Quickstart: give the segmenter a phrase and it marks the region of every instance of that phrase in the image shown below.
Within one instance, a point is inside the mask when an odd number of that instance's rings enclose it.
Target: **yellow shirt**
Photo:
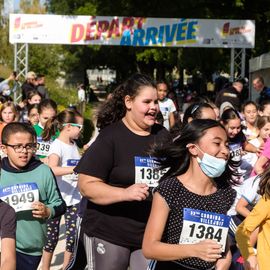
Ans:
[[[263,196],[256,205],[252,211],[242,223],[238,227],[236,233],[236,239],[242,256],[246,259],[250,256],[255,254],[252,246],[250,243],[250,236],[253,231],[259,226],[259,231],[257,245],[257,259],[260,270],[269,270],[270,265],[269,261],[270,255],[270,199],[266,200],[264,196]]]

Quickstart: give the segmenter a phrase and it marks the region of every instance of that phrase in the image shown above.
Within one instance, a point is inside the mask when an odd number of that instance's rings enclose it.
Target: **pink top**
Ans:
[[[268,160],[264,166],[263,165],[263,169],[265,169],[269,166],[270,162],[270,138],[268,138],[264,144],[263,150],[260,156],[265,156]],[[254,169],[253,167],[253,169],[250,176],[254,176],[257,175],[257,174]]]

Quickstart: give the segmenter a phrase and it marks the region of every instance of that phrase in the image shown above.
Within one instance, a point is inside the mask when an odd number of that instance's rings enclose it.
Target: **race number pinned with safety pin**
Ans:
[[[0,195],[1,199],[11,206],[17,212],[21,211],[32,210],[32,203],[36,201],[39,201],[39,192],[38,187],[36,183],[24,183],[22,184],[18,184],[4,187],[0,189]]]
[[[68,182],[73,181],[78,181],[78,174],[74,172],[73,173],[62,176],[62,179],[68,181]],[[79,159],[68,159],[66,162],[66,164],[63,164],[63,167],[70,167],[77,166],[78,162],[79,164]]]
[[[180,237],[179,243],[184,244],[190,244],[197,243],[203,240],[208,239],[216,240],[220,244],[222,245],[222,252],[225,252],[226,241],[229,228],[230,219],[231,217],[226,215],[200,210],[193,209],[187,208],[183,208],[183,226],[182,231]]]
[[[36,155],[45,156],[47,157],[49,153],[51,143],[53,142],[51,141],[43,141],[42,137],[37,137],[37,146]]]
[[[158,182],[163,175],[168,171],[168,168],[161,170],[158,167],[157,161],[153,158],[147,157],[143,157],[135,156],[135,183],[144,183],[148,185],[150,187],[156,187],[158,184]]]

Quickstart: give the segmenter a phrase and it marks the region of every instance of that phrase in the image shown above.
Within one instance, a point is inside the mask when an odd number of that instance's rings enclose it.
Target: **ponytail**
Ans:
[[[59,123],[57,118],[56,116],[51,119],[48,120],[45,125],[44,129],[42,133],[42,138],[44,141],[48,141],[50,140],[52,136],[54,136],[59,128]]]

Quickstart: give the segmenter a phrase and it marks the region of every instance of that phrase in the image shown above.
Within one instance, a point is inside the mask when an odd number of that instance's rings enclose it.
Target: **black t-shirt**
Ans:
[[[169,134],[167,130],[160,125],[153,125],[150,136],[140,136],[132,132],[120,121],[103,129],[95,141],[83,156],[76,168],[76,172],[100,178],[106,183],[113,186],[122,187],[127,187],[135,183],[135,164],[134,160],[135,156],[149,157],[146,152],[151,144],[169,140]],[[129,247],[140,248],[146,223],[150,212],[151,204],[151,200],[140,201],[121,202],[103,206],[88,201],[88,205],[83,217],[82,226],[85,233],[89,236],[94,236],[118,245]]]
[[[10,238],[15,239],[16,233],[16,215],[14,209],[10,206],[1,200],[0,201],[0,237],[3,238]]]
[[[173,178],[168,178],[162,181],[154,191],[159,193],[164,198],[170,209],[170,211],[162,238],[162,242],[173,244],[179,244],[180,237],[183,225],[183,208],[189,208],[222,214],[226,214],[235,200],[236,192],[231,187],[217,182],[217,191],[211,195],[202,196],[194,193],[185,188],[185,186],[175,177]],[[210,263],[194,257],[175,261],[177,263],[188,269],[208,269],[214,266],[214,263]],[[171,263],[167,264],[162,263],[157,269],[171,269],[167,267]],[[178,269],[182,269],[180,265]]]

